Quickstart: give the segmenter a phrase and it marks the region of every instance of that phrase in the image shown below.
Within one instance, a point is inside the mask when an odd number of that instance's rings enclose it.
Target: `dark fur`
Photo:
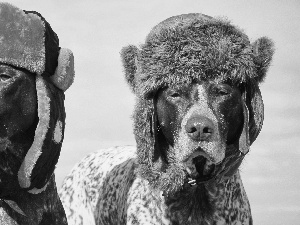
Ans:
[[[18,179],[18,171],[34,139],[36,127],[39,119],[37,115],[37,99],[35,75],[25,70],[1,64],[0,65],[0,103],[1,107],[0,114],[0,136],[3,141],[0,146],[0,154],[1,158],[0,163],[0,218],[1,224],[20,224],[24,225],[47,224],[66,224],[65,214],[57,193],[53,171],[59,157],[59,153],[53,149],[42,149],[48,152],[42,155],[39,159],[32,175],[32,185],[28,188],[21,188]],[[59,90],[49,83],[49,90],[51,90],[51,99],[59,101],[63,104],[63,92]],[[28,193],[28,191],[34,188],[43,188],[47,182],[47,188],[39,194]],[[60,114],[59,110],[55,109],[52,113]]]

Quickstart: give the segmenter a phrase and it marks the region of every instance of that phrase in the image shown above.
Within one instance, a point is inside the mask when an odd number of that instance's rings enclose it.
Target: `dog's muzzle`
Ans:
[[[191,185],[196,185],[194,184],[205,182],[212,179],[214,176],[215,168],[215,164],[208,159],[210,157],[203,151],[204,150],[200,148],[196,149],[195,153],[190,156],[189,159],[185,162],[187,174],[187,182]],[[190,139],[196,142],[206,142],[211,140],[214,134],[214,125],[212,121],[206,117],[202,116],[194,116],[188,120],[185,126],[185,130]]]
[[[214,125],[212,121],[206,117],[202,116],[194,116],[188,120],[185,126],[185,129],[188,135],[193,141],[198,141],[196,142],[203,141],[209,141],[212,137],[214,134]]]
[[[197,184],[206,182],[213,179],[216,175],[216,167],[217,165],[213,163],[209,160],[207,155],[200,149],[198,149],[196,153],[192,154],[184,163],[186,172],[186,183],[190,184],[192,186]]]
[[[185,140],[189,150],[185,152],[185,158],[182,162],[186,171],[186,183],[193,185],[207,182],[213,179],[217,176],[220,167],[219,165],[224,158],[226,146],[224,141],[222,141],[221,135],[215,117],[214,121],[208,117],[201,115],[194,114],[186,119],[183,125],[186,137]]]

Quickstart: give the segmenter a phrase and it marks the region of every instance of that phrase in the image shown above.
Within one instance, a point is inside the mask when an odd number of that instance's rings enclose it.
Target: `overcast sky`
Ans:
[[[172,16],[185,13],[202,13],[212,16],[225,16],[234,24],[243,29],[252,41],[262,36],[268,36],[274,40],[276,48],[274,59],[264,84],[260,85],[265,107],[265,119],[262,131],[242,166],[242,177],[251,205],[254,220],[254,224],[274,225],[293,224],[299,224],[300,218],[300,102],[300,0],[275,0],[239,1],[229,0],[225,1],[177,0],[72,0],[14,0],[9,2],[23,9],[38,11],[45,17],[59,37],[60,41],[60,46],[69,48],[74,52],[76,75],[75,82],[66,93],[66,111],[67,115],[65,137],[61,155],[56,171],[57,182],[60,187],[63,177],[68,174],[73,166],[85,155],[100,148],[117,145],[134,145],[135,141],[132,133],[132,122],[130,118],[134,104],[134,97],[125,82],[119,53],[121,48],[129,44],[141,45],[151,28],[161,21]]]

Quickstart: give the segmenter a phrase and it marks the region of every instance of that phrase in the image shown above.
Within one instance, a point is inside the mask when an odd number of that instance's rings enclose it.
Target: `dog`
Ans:
[[[58,160],[64,136],[65,119],[64,98],[64,91],[73,83],[74,69],[74,61],[72,52],[68,49],[60,48],[58,38],[46,20],[37,12],[24,11],[8,3],[0,3],[0,130],[0,224],[11,225],[18,225],[67,224],[65,213],[57,192],[54,175],[55,166]]]
[[[160,23],[152,29],[141,48],[127,46],[121,50],[126,79],[137,98],[134,114],[134,131],[137,147],[117,147],[99,151],[89,155],[76,165],[69,176],[67,176],[59,193],[64,206],[69,224],[249,224],[253,223],[248,199],[242,183],[238,168],[261,130],[263,119],[263,103],[258,84],[263,80],[274,51],[272,41],[264,37],[251,44],[244,33],[226,21],[199,14],[185,14],[170,18]]]

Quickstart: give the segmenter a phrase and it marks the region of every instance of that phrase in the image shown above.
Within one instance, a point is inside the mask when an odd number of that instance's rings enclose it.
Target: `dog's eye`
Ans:
[[[6,74],[0,74],[0,81],[5,82],[7,81],[12,77]]]
[[[232,88],[228,85],[219,85],[214,88],[214,92],[215,94],[220,96],[224,96],[228,95],[232,93]]]
[[[217,90],[217,93],[220,95],[226,95],[230,93],[228,90],[224,89],[221,89]]]
[[[177,92],[172,92],[171,91],[170,96],[174,98],[179,97],[180,97],[180,94]]]
[[[181,96],[181,94],[177,91],[173,90],[169,90],[168,92],[168,96],[172,98],[177,98]]]

